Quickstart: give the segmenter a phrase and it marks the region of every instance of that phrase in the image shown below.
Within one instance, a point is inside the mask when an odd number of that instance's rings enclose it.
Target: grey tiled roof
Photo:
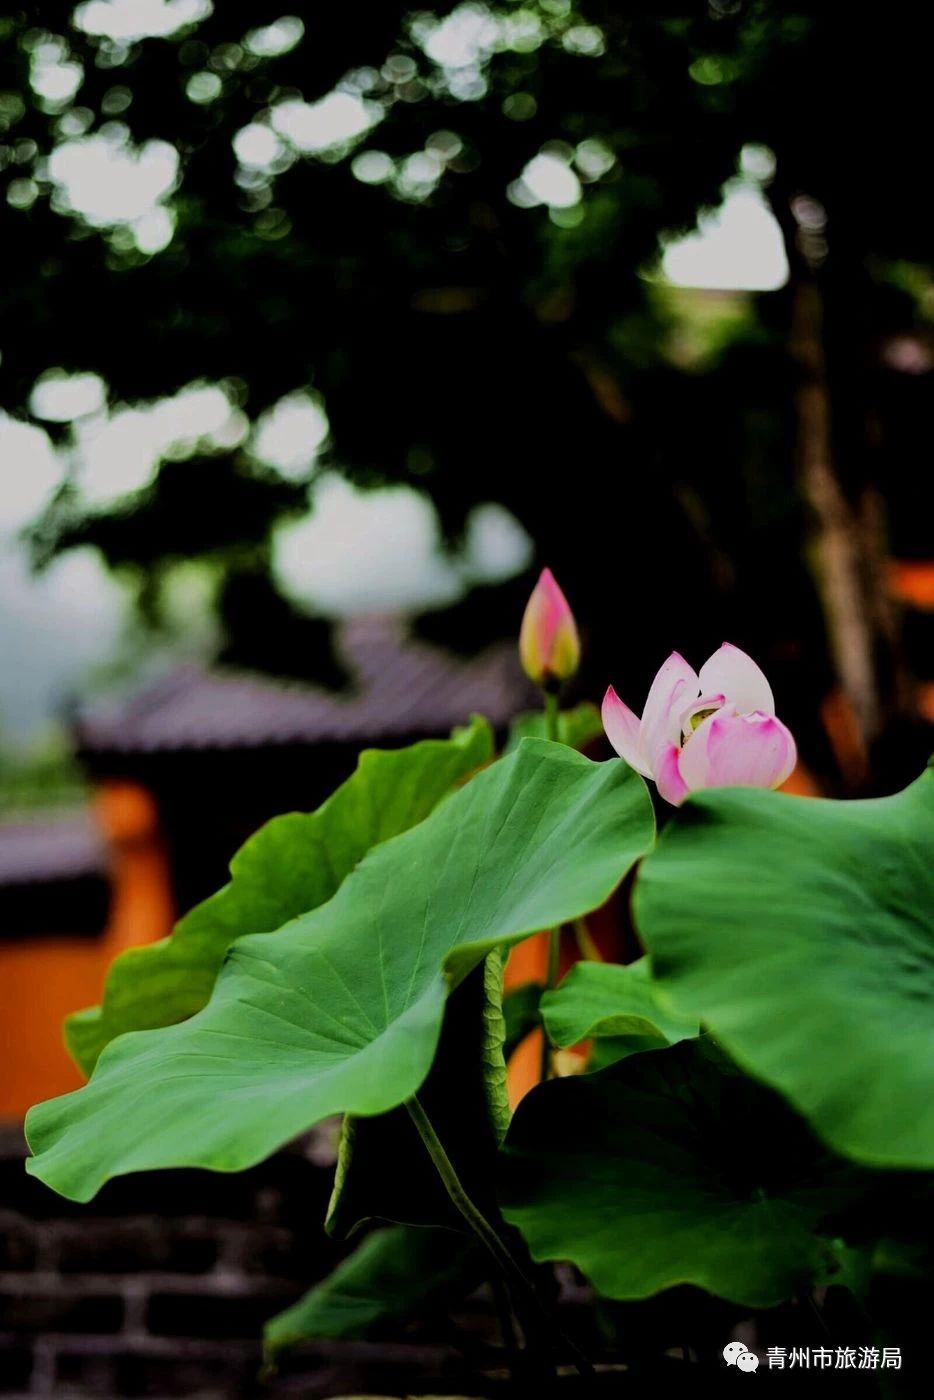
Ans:
[[[515,645],[497,645],[470,659],[462,659],[407,636],[402,622],[392,617],[355,617],[338,628],[337,651],[353,682],[347,691],[335,692],[255,674],[187,666],[174,670],[121,704],[95,705],[78,716],[75,727],[78,744],[87,752],[145,753],[208,748],[223,749],[329,742],[367,745],[396,737],[443,734],[479,711],[496,727],[504,726],[514,714],[536,702],[518,664]]]
[[[0,885],[22,885],[105,875],[108,869],[107,850],[103,835],[88,809],[80,809],[66,813],[41,815],[32,820],[0,821]]]

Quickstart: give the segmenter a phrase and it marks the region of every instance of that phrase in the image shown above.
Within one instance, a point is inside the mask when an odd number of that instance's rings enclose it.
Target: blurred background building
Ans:
[[[8,1068],[0,1092],[0,1117],[19,1119],[31,1103],[82,1083],[61,1042],[61,1019],[78,1005],[96,1003],[108,964],[120,950],[170,934],[176,911],[185,911],[225,884],[230,857],[261,824],[282,811],[314,810],[352,771],[362,747],[389,747],[446,735],[474,713],[483,713],[502,737],[511,719],[536,701],[511,645],[501,642],[466,660],[406,637],[399,618],[364,616],[345,621],[335,635],[335,649],[349,681],[340,693],[245,672],[211,671],[190,663],[123,697],[76,712],[69,733],[89,787],[87,798],[65,807],[47,806],[0,821],[0,1038]]]

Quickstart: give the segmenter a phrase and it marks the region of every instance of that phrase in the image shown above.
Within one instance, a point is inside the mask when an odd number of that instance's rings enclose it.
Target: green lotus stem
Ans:
[[[560,927],[549,930],[548,957],[546,975],[546,990],[552,990],[556,986],[559,966],[560,944]]]
[[[417,1096],[412,1096],[405,1105],[453,1204],[480,1241],[492,1255],[509,1281],[518,1286],[517,1307],[519,1297],[531,1304],[531,1318],[527,1307],[523,1306],[519,1315],[527,1334],[531,1330],[547,1344],[549,1338],[559,1340],[569,1349],[575,1367],[581,1375],[593,1374],[593,1368],[588,1360],[548,1314],[532,1283],[496,1229],[470,1197],[436,1132],[429,1117]],[[549,1361],[549,1370],[554,1370]]]
[[[584,918],[579,918],[573,921],[573,930],[582,958],[589,961],[604,962],[603,957],[590,931]]]
[[[545,690],[543,694],[546,738],[555,742],[559,742],[559,730],[560,712],[558,696],[555,691]]]
[[[558,696],[554,690],[543,689],[543,694],[546,737],[551,741],[559,742],[559,732],[560,712]],[[560,949],[560,929],[556,927],[548,932],[548,954],[545,990],[551,990],[556,986],[558,972]],[[549,1077],[551,1065],[551,1050],[544,1024],[541,1031],[542,1039],[540,1081],[543,1082]]]
[[[532,1288],[523,1272],[494,1227],[471,1199],[420,1101],[414,1096],[406,1101],[406,1107],[421,1137],[452,1202],[473,1231],[498,1262],[506,1274],[520,1280],[525,1288]]]
[[[556,985],[559,965],[560,947],[560,927],[556,927],[548,931],[548,952],[545,987],[545,991],[553,990]],[[542,1083],[549,1078],[551,1069],[551,1048],[544,1022],[541,1026],[542,1039],[540,1073],[539,1078]]]

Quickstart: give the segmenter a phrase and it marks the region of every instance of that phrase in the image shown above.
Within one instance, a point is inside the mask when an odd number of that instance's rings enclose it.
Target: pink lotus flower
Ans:
[[[521,626],[519,642],[520,658],[524,670],[531,680],[544,689],[551,689],[573,676],[579,666],[580,646],[576,624],[568,602],[549,568],[545,568],[542,573],[526,607]]]
[[[777,787],[791,775],[797,757],[795,741],[786,726],[776,718],[773,695],[767,679],[756,663],[738,648],[726,642],[706,661],[699,674],[676,652],[665,661],[652,683],[641,720],[621,701],[612,686],[608,688],[602,707],[603,726],[616,752],[645,777],[653,779],[664,799],[678,806],[691,791],[724,786]]]

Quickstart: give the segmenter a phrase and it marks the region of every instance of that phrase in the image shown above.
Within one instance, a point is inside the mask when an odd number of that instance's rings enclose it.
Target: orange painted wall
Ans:
[[[83,1080],[64,1048],[61,1026],[67,1013],[99,1001],[107,969],[113,958],[125,948],[155,940],[170,933],[173,921],[168,868],[160,839],[155,805],[146,790],[126,781],[104,783],[95,799],[96,813],[110,844],[113,888],[109,924],[98,939],[47,936],[0,944],[0,1054],[4,1070],[0,1080],[0,1117],[19,1119],[31,1104],[77,1087]]]

